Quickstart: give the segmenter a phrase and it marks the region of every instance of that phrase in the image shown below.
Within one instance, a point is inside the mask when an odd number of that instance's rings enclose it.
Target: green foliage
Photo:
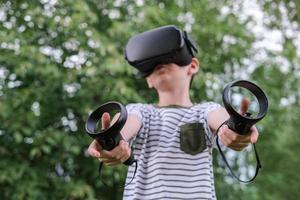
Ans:
[[[125,104],[131,102],[156,103],[156,93],[148,89],[143,79],[137,79],[134,75],[134,69],[127,64],[123,55],[123,50],[128,38],[134,34],[155,27],[168,24],[174,24],[189,31],[199,46],[199,57],[201,69],[192,86],[191,95],[195,102],[210,100],[221,102],[221,92],[225,83],[233,79],[246,77],[256,82],[267,92],[270,103],[269,115],[257,125],[261,133],[258,146],[263,166],[263,170],[254,183],[247,185],[227,181],[228,174],[219,158],[215,160],[216,190],[219,199],[273,199],[294,199],[300,195],[298,188],[300,160],[298,154],[300,141],[296,131],[300,129],[298,121],[300,117],[300,87],[299,47],[296,43],[299,27],[299,4],[283,0],[271,1],[257,1],[266,19],[262,24],[269,30],[279,31],[282,35],[282,50],[273,50],[263,46],[258,49],[254,46],[263,39],[251,31],[256,23],[255,16],[241,17],[243,12],[242,7],[237,1],[217,0],[187,1],[180,0],[170,1],[139,1],[135,0],[121,1],[76,0],[46,1],[17,1],[7,0],[0,2],[0,167],[0,199],[120,199],[122,195],[121,183],[124,179],[126,170],[122,165],[116,168],[104,168],[103,174],[104,180],[110,187],[105,187],[100,180],[97,169],[98,161],[88,157],[86,150],[91,140],[84,134],[84,122],[89,112],[100,104],[110,100],[120,101]],[[287,24],[292,24],[292,34],[286,30]]]

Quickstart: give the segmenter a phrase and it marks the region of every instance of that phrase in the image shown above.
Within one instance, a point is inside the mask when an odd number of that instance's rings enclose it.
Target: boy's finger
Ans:
[[[253,130],[250,136],[251,143],[255,144],[257,142],[259,135],[256,127],[252,127]]]
[[[239,113],[242,115],[244,115],[248,110],[250,104],[250,100],[246,98],[243,98],[241,104]]]
[[[95,157],[99,157],[100,155],[100,150],[102,149],[99,143],[95,140],[93,140],[91,144],[90,144],[88,148],[88,152],[91,156]]]
[[[250,143],[250,135],[241,135],[233,131],[226,126],[222,126],[220,130],[223,132],[224,136],[225,137],[226,137],[231,141],[246,142]]]
[[[114,158],[100,157],[99,156],[99,160],[100,160],[105,163],[111,162],[115,162],[118,161],[118,160]]]
[[[114,156],[111,151],[103,150],[99,153],[101,153],[101,157],[99,158],[103,158],[112,159],[114,158]]]
[[[101,126],[102,130],[109,128],[110,124],[110,117],[109,113],[105,112],[105,114],[104,112],[101,118],[102,122],[102,128]]]
[[[117,160],[119,161],[105,162],[103,163],[108,166],[112,166],[116,165],[121,164],[121,161]]]

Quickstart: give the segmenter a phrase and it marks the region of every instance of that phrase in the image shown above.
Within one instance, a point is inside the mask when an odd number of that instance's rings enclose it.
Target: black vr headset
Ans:
[[[126,46],[125,53],[125,58],[127,62],[138,70],[140,76],[145,77],[149,75],[153,72],[156,65],[161,64],[175,63],[180,66],[184,66],[190,64],[193,58],[198,51],[194,42],[190,38],[185,31],[181,32],[176,26],[171,25],[167,26],[164,26],[141,33],[134,36],[130,38]]]

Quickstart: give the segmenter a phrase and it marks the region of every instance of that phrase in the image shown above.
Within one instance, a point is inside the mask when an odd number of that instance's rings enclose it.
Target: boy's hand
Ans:
[[[131,151],[127,142],[123,140],[120,141],[118,145],[113,150],[109,151],[103,150],[101,146],[97,141],[98,140],[93,140],[88,149],[88,153],[93,157],[95,157],[107,165],[114,165],[119,164],[124,162],[130,157]],[[102,130],[105,129],[109,128],[111,120],[110,121],[110,116],[108,113],[104,113],[101,118],[102,122]]]
[[[229,129],[227,125],[225,125],[221,127],[219,131],[219,138],[222,144],[229,147],[230,148],[237,151],[240,151],[249,145],[249,143],[256,143],[256,142],[258,138],[258,132],[255,126],[252,126],[250,130],[249,134],[245,135],[241,135]],[[244,115],[247,111],[249,107],[250,102],[246,99],[243,99],[241,104],[240,113],[242,115]]]

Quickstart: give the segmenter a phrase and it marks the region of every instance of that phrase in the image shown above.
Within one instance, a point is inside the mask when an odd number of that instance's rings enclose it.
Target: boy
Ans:
[[[189,94],[190,84],[194,75],[199,71],[199,61],[195,58],[190,50],[192,56],[188,64],[183,66],[172,62],[168,63],[156,63],[153,67],[145,76],[149,88],[153,88],[157,91],[158,97],[158,101],[157,105],[149,104],[131,104],[127,105],[128,117],[121,133],[125,141],[121,141],[117,147],[110,151],[102,150],[96,139],[91,143],[88,150],[90,155],[99,159],[107,165],[116,165],[124,162],[129,158],[131,151],[127,141],[132,141],[134,155],[138,162],[138,167],[136,175],[132,183],[127,186],[124,191],[123,199],[216,199],[213,176],[212,157],[212,151],[216,135],[215,132],[221,124],[229,118],[226,110],[219,105],[211,102],[195,104],[191,101]],[[224,145],[232,149],[239,151],[246,147],[250,143],[256,143],[258,136],[258,132],[256,128],[252,127],[248,135],[240,135],[232,131],[224,124],[219,131],[219,141]],[[110,124],[110,117],[106,112],[102,117],[103,129],[108,128]],[[249,106],[249,102],[243,99],[241,107],[241,114],[246,112]],[[134,166],[130,166],[128,171],[127,182],[133,178]],[[186,45],[189,45],[185,38]]]

